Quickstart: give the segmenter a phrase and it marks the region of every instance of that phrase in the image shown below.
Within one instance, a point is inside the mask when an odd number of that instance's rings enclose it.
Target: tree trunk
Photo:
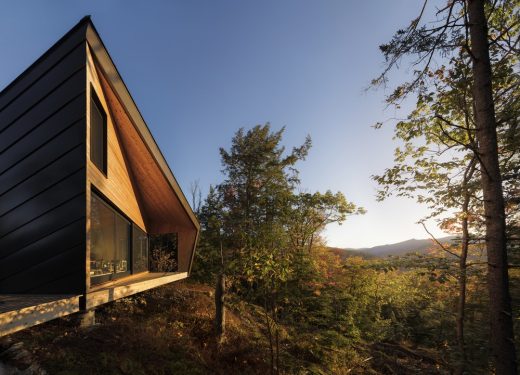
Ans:
[[[267,297],[266,295],[264,302],[264,313],[266,321],[267,335],[269,340],[270,358],[270,365],[271,375],[275,375],[275,369],[274,348],[271,318],[270,320],[267,301]]]
[[[225,305],[224,301],[225,293],[225,274],[221,273],[217,276],[217,281],[215,291],[215,331],[219,342],[221,341],[225,332]]]
[[[473,56],[473,73],[474,77],[473,92],[475,102],[476,134],[478,145],[478,154],[481,166],[481,181],[483,193],[486,230],[486,245],[488,261],[488,288],[490,301],[491,345],[497,374],[517,374],[517,370],[508,275],[504,202],[498,156],[495,112],[492,91],[492,75],[489,52],[487,22],[484,10],[484,0],[468,0],[468,10],[471,44],[471,49]]]
[[[459,278],[458,282],[459,286],[459,297],[457,307],[457,322],[456,327],[457,341],[461,358],[460,359],[460,364],[457,370],[456,374],[463,374],[465,369],[467,360],[466,355],[464,337],[465,306],[466,302],[467,259],[469,243],[468,222],[468,209],[469,197],[466,191],[463,206],[462,234],[461,253],[459,261]]]
[[[467,280],[467,261],[469,246],[469,229],[468,225],[469,219],[469,208],[471,197],[471,192],[468,185],[472,178],[475,170],[475,158],[473,158],[465,171],[462,183],[463,204],[462,205],[462,228],[461,251],[459,262],[459,278],[458,282],[459,290],[459,297],[457,305],[457,319],[456,328],[457,340],[460,356],[460,364],[456,370],[456,374],[463,374],[465,370],[467,361],[464,333]]]
[[[457,321],[456,328],[457,340],[460,356],[460,363],[456,372],[456,374],[463,374],[465,370],[467,359],[465,347],[464,332],[465,315],[466,293],[467,273],[466,264],[468,249],[468,236],[463,234],[462,239],[462,243],[461,256],[459,262],[459,278],[458,282],[459,286],[459,297],[457,307]],[[462,225],[467,227],[467,219],[465,219],[466,223]]]

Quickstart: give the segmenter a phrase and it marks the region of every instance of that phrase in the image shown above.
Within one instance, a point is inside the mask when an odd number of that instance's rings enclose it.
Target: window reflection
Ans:
[[[149,248],[148,235],[138,227],[134,223],[133,227],[132,238],[132,243],[133,251],[132,253],[133,273],[143,272],[148,270],[148,256]]]
[[[130,247],[130,222],[125,219],[94,194],[92,194],[91,205],[91,260],[90,273],[93,283],[99,283],[125,274],[129,272]]]

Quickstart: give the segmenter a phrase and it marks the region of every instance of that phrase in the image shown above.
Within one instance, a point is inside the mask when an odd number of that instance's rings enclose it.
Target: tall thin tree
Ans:
[[[497,127],[493,94],[493,77],[490,56],[490,44],[505,51],[504,56],[516,52],[518,47],[518,8],[513,4],[519,1],[497,0],[491,3],[484,0],[455,0],[447,2],[445,7],[437,11],[436,21],[426,23],[421,20],[428,12],[426,0],[423,5],[420,14],[406,29],[397,31],[392,40],[387,44],[382,45],[381,49],[387,60],[387,69],[373,82],[378,83],[386,82],[388,72],[406,55],[417,55],[414,65],[422,64],[423,68],[415,71],[415,78],[398,87],[389,97],[390,102],[398,102],[410,92],[423,93],[428,84],[428,73],[435,56],[445,57],[464,50],[471,58],[474,116],[473,120],[476,126],[475,143],[471,150],[479,162],[486,228],[486,243],[488,259],[488,289],[490,297],[491,344],[496,372],[500,374],[517,374],[517,369],[512,318],[511,302],[509,292],[506,229],[506,219],[498,150]],[[490,33],[488,21],[496,13],[517,15],[512,17],[499,17],[498,25]]]

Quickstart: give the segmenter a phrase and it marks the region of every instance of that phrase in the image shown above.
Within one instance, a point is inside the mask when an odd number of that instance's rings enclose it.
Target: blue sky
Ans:
[[[405,105],[401,114],[385,107],[383,90],[364,91],[384,66],[378,45],[389,40],[396,29],[406,25],[419,12],[420,2],[411,0],[373,1],[356,2],[352,1],[281,0],[259,1],[238,0],[230,1],[203,0],[183,1],[77,1],[73,0],[35,1],[3,1],[0,16],[0,89],[8,84],[86,14],[90,15],[153,134],[186,194],[192,182],[198,180],[204,190],[222,180],[218,148],[228,146],[236,129],[270,122],[274,129],[286,126],[285,143],[289,148],[302,143],[308,133],[312,137],[313,147],[307,160],[300,165],[302,188],[307,191],[326,190],[341,191],[352,201],[368,210],[367,215],[351,218],[341,226],[331,226],[325,233],[330,245],[345,247],[364,247],[427,236],[422,227],[414,223],[428,212],[410,200],[394,199],[381,203],[375,201],[376,184],[369,177],[391,166],[393,158],[392,121],[379,131],[371,127],[375,122],[404,115],[410,107]],[[410,72],[404,69],[392,75],[397,82],[407,77]],[[429,228],[439,236],[432,223]]]

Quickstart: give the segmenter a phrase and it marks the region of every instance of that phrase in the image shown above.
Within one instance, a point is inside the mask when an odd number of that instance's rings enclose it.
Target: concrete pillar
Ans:
[[[95,319],[95,309],[90,309],[92,310],[86,310],[88,311],[78,313],[78,323],[80,328],[88,328],[93,326],[96,324]]]

